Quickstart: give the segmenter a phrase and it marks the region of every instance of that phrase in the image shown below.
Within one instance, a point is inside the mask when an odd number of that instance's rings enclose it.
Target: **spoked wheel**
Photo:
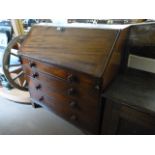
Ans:
[[[20,56],[18,54],[18,50],[25,38],[25,36],[19,36],[17,37],[16,37],[10,41],[6,49],[5,50],[3,58],[3,70],[4,74],[6,77],[11,86],[18,89],[27,91],[27,82],[25,78],[24,77],[24,73],[22,68]]]

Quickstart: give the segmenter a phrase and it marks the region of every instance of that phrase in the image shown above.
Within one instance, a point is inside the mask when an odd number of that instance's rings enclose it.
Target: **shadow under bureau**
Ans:
[[[54,112],[63,118],[71,122],[84,130],[94,134],[98,134],[100,129],[102,105],[102,94],[105,89],[118,72],[121,61],[121,54],[124,49],[128,32],[128,27],[126,26],[113,25],[109,26],[103,25],[97,26],[99,25],[82,24],[82,26],[77,24],[67,24],[62,26],[52,25],[39,25],[33,26],[30,32],[29,32],[20,49],[20,53],[22,60],[23,69],[29,86],[29,90],[32,102],[35,105],[40,105]]]

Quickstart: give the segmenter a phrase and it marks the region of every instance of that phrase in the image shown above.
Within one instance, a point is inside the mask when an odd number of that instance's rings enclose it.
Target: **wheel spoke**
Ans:
[[[21,66],[21,64],[13,64],[9,65],[9,67],[14,67]]]
[[[11,53],[18,55],[18,50],[14,49],[11,49],[10,52]]]
[[[24,73],[22,70],[21,72],[17,74],[18,75],[14,77],[13,80],[15,80],[25,74]]]
[[[25,87],[27,83],[27,81],[25,79],[22,85],[22,87]]]
[[[18,66],[20,67],[11,67],[9,68],[9,72],[11,73],[18,72],[16,71],[21,72],[22,70],[22,66]]]
[[[19,57],[19,55],[14,53],[9,52],[11,53],[10,54],[14,56]]]

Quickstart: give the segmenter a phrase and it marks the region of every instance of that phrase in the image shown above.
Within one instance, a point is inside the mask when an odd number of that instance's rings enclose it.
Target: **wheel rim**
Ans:
[[[26,92],[27,88],[27,82],[25,78],[24,77],[24,73],[22,68],[21,59],[19,55],[18,54],[18,50],[12,48],[15,46],[19,46],[18,47],[21,45],[25,38],[25,36],[19,36],[17,37],[16,37],[10,41],[6,49],[5,50],[3,57],[3,63],[2,68],[3,66],[3,71],[5,75],[11,86],[21,90],[25,90]],[[18,61],[15,63],[13,63],[10,61],[14,59]]]

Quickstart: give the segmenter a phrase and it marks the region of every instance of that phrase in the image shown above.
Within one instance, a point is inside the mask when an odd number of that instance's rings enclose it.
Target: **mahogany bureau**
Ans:
[[[110,82],[116,75],[119,69],[121,58],[121,54],[124,49],[128,32],[128,26],[110,25],[112,26],[105,25],[75,24],[67,24],[62,26],[54,25],[41,24],[33,26],[23,43],[20,49],[20,55],[22,59],[23,69],[28,82],[31,99],[33,104],[42,106],[50,110],[84,130],[92,134],[98,134],[99,132],[102,107],[101,105],[102,99],[101,95]]]

